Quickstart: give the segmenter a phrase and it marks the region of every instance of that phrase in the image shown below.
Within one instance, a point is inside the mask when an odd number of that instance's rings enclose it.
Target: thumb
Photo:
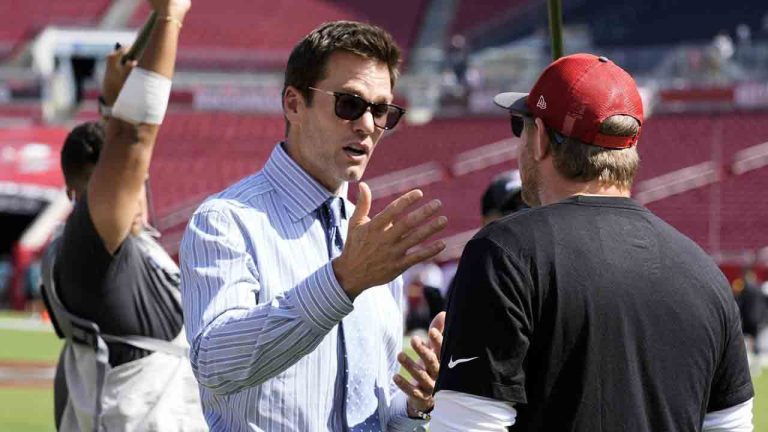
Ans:
[[[369,186],[364,182],[359,182],[358,187],[358,196],[355,210],[350,220],[350,226],[356,226],[365,222],[370,211],[372,198]]]

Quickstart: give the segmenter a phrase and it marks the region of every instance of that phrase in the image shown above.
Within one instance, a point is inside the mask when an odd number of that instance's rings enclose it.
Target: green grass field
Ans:
[[[37,432],[54,431],[53,412],[53,393],[52,388],[16,388],[0,386],[0,431]],[[47,332],[0,329],[0,361],[23,361],[47,363],[54,364],[58,358],[61,342],[52,331]],[[0,320],[19,317],[6,312],[0,315]]]
[[[54,431],[53,416],[53,399],[52,388],[41,389],[31,388],[12,388],[0,386],[0,431],[27,432],[33,432]],[[54,363],[57,359],[61,343],[51,331],[47,333],[34,331],[0,330],[0,360],[17,360]],[[754,408],[756,432],[768,432],[768,369],[755,382],[755,389],[756,395]],[[8,317],[8,313],[0,315],[0,319]]]

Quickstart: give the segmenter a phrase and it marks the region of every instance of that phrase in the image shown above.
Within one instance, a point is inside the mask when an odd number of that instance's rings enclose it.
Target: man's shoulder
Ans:
[[[475,239],[487,239],[497,243],[505,243],[508,241],[519,241],[530,236],[535,234],[540,228],[538,227],[545,218],[543,218],[543,208],[525,209],[505,216],[485,226],[476,234]]]
[[[261,171],[242,179],[233,184],[222,191],[212,195],[205,199],[195,212],[197,214],[212,212],[224,213],[237,212],[241,210],[250,210],[260,212],[265,211],[265,206],[260,198],[274,190],[273,186],[263,172]]]

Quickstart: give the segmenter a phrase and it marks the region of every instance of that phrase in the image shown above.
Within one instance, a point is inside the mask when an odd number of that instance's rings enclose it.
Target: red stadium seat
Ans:
[[[111,4],[111,0],[69,0],[65,1],[49,0],[20,1],[16,0],[0,0],[0,59],[3,52],[9,52],[18,44],[31,37],[44,28],[51,25],[74,26],[91,26],[95,25]]]
[[[183,67],[238,69],[260,67],[282,68],[291,50],[300,39],[321,23],[341,19],[357,20],[380,25],[390,32],[407,53],[416,37],[424,10],[428,2],[424,0],[395,0],[384,3],[364,2],[349,0],[322,1],[316,0],[298,0],[290,2],[278,2],[267,0],[221,0],[196,2],[186,19],[179,57],[179,64]],[[144,5],[134,13],[132,24],[139,27],[150,13],[148,6]]]

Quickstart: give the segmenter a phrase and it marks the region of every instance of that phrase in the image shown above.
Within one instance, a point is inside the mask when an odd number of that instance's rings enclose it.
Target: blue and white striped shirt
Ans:
[[[336,279],[327,253],[325,233],[316,210],[332,195],[296,164],[278,143],[264,169],[205,201],[192,217],[182,241],[180,253],[184,317],[192,366],[200,386],[204,414],[213,431],[315,431],[340,430],[342,402],[337,383],[339,369],[338,323],[353,310],[353,304]],[[402,346],[402,279],[398,278],[389,284],[368,289],[358,297],[375,296],[378,316],[371,317],[369,330],[380,343],[379,353],[371,353],[371,373],[375,373],[382,431],[413,430],[423,425],[423,421],[407,418],[406,397],[391,380],[400,369],[396,357]],[[349,214],[353,213],[354,205],[345,198],[344,204]],[[346,239],[347,219],[341,221],[342,236]]]

